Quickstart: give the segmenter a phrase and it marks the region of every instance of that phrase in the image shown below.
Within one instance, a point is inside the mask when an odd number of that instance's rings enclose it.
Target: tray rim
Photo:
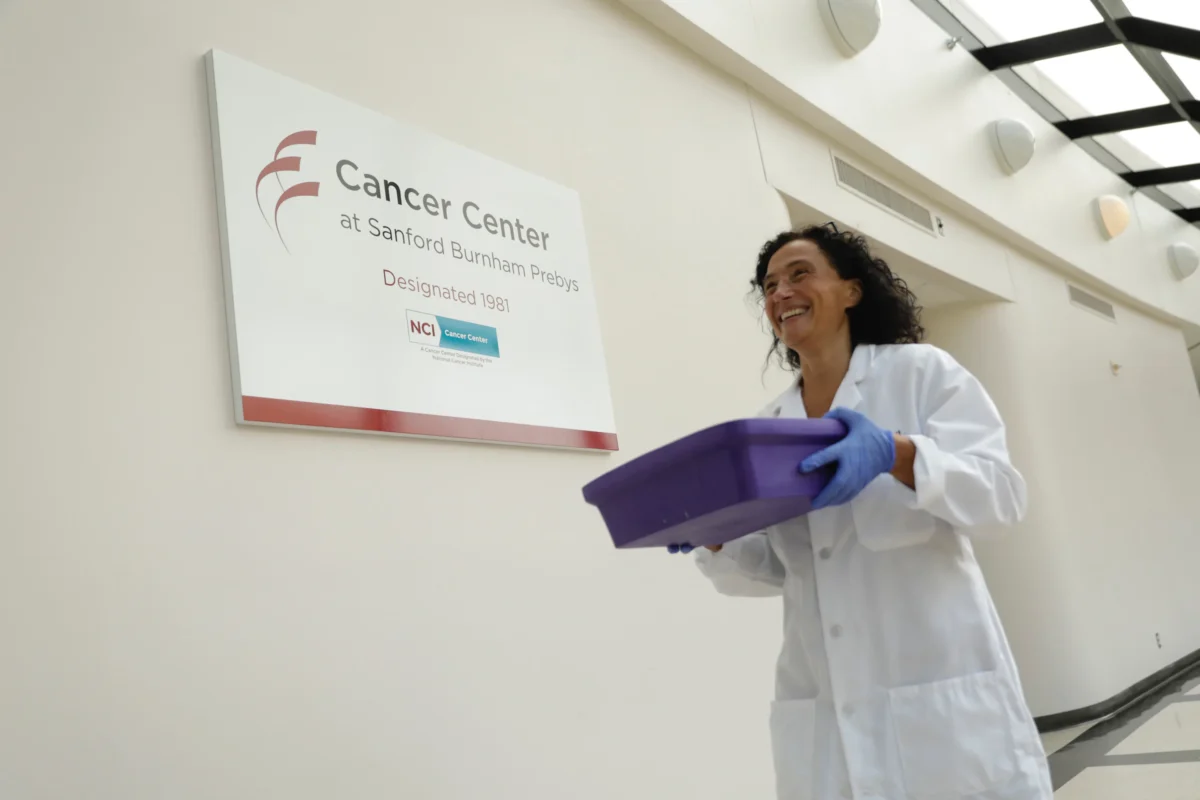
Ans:
[[[710,426],[640,455],[594,479],[583,487],[584,500],[594,506],[600,506],[608,496],[635,481],[644,481],[672,466],[671,462],[693,457],[721,449],[739,451],[744,459],[746,450],[753,446],[784,443],[832,445],[845,436],[848,428],[839,421],[830,419],[786,418],[758,418],[736,419]]]

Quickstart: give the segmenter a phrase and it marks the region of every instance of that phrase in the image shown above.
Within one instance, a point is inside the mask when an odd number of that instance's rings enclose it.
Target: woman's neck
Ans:
[[[848,371],[853,349],[848,335],[813,351],[800,353],[801,369],[801,389],[807,415],[811,418],[822,417],[830,410],[838,390]]]

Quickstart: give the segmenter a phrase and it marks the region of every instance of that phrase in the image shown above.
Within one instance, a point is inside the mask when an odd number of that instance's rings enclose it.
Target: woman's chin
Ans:
[[[800,325],[794,324],[791,329],[785,329],[780,337],[781,340],[787,348],[794,351],[800,352],[813,340],[811,326],[805,325],[802,329]]]

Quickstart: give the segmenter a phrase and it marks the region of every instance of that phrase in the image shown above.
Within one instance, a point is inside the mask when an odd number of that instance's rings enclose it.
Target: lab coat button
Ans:
[[[778,406],[773,409],[772,414],[775,417],[779,417],[781,414],[781,408],[782,407]]]
[[[832,553],[831,547],[822,547],[819,552],[819,557],[823,560],[830,560]]]
[[[835,638],[840,638],[843,632],[842,626],[835,624],[830,629],[830,634]]]

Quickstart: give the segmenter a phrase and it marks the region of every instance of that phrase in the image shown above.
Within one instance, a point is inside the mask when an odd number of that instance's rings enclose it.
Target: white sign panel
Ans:
[[[208,57],[210,98],[238,422],[321,427],[615,451],[617,442],[578,196],[569,189],[214,50]]]

